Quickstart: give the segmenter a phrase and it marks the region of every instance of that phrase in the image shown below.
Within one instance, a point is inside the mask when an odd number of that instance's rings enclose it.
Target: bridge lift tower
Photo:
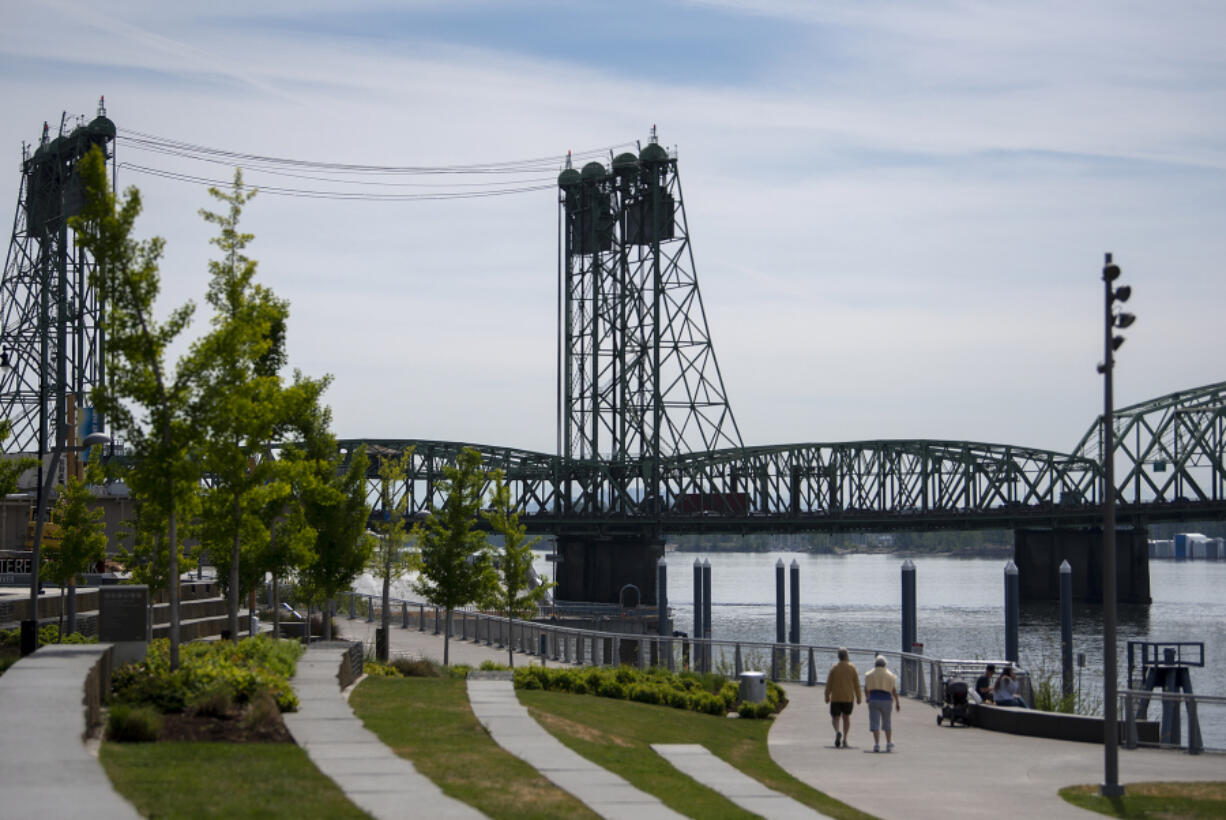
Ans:
[[[114,154],[111,147],[117,132],[100,99],[96,117],[87,123],[82,116],[70,130],[64,116],[54,139],[46,123],[39,144],[32,152],[23,146],[22,175],[11,237],[0,286],[0,417],[11,423],[11,434],[0,445],[4,454],[46,455],[101,427],[88,405],[89,391],[104,378],[102,306],[88,280],[95,261],[77,245],[68,223],[84,204],[84,190],[76,169],[78,161],[94,146],[101,147],[114,175]]]
[[[659,144],[653,127],[650,142],[638,152],[613,156],[610,168],[593,161],[578,170],[568,164],[559,177],[558,453],[563,462],[597,460],[609,462],[612,481],[601,489],[564,483],[563,497],[570,513],[598,510],[628,519],[622,531],[579,531],[558,537],[558,597],[562,599],[613,602],[626,584],[637,586],[644,603],[655,603],[655,562],[664,552],[660,531],[650,523],[662,510],[663,459],[687,453],[742,446],[708,331],[692,255],[676,157]]]

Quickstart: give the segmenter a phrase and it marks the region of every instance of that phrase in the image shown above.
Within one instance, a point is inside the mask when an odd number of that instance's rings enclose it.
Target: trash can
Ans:
[[[766,682],[765,673],[760,671],[745,671],[740,674],[739,694],[741,701],[758,703],[766,700]]]

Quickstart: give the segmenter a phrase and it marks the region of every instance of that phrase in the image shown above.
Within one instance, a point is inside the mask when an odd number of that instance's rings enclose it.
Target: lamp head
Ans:
[[[1114,290],[1112,295],[1113,301],[1126,302],[1130,298],[1131,292],[1131,286],[1127,285],[1122,285]]]
[[[1115,316],[1114,322],[1115,326],[1122,329],[1130,326],[1134,323],[1136,318],[1134,314],[1126,313],[1121,312]]]

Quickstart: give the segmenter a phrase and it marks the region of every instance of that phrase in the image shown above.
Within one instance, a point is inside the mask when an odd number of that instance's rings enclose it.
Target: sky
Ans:
[[[211,203],[204,186],[145,173],[132,166],[226,180],[233,168],[144,151],[124,135],[146,135],[252,155],[378,166],[444,167],[530,160],[543,190],[471,199],[348,201],[260,194],[243,214],[262,282],[291,303],[288,359],[306,374],[334,376],[327,396],[340,437],[422,438],[555,450],[557,191],[550,186],[567,152],[621,151],[658,127],[659,141],[677,153],[694,260],[715,352],[746,445],[912,438],[967,440],[1071,451],[1102,408],[1103,253],[1112,251],[1134,293],[1126,308],[1138,317],[1117,357],[1117,406],[1226,379],[1226,270],[1226,6],[1218,2],[806,2],[799,0],[596,3],[498,0],[211,3],[0,1],[0,191],[17,203],[22,142],[36,143],[44,122],[94,114],[100,94],[119,132],[120,187],[139,186],[145,207],[137,233],[164,237],[162,310],[193,300],[199,305],[191,336],[205,332],[210,227],[197,214]],[[386,191],[460,191],[475,178],[428,176],[380,181]],[[248,170],[249,184],[324,187]]]

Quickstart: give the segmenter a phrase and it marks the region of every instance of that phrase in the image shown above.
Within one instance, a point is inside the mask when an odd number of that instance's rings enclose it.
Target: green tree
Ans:
[[[103,521],[104,511],[96,504],[89,484],[80,480],[74,475],[70,475],[66,484],[57,496],[54,508],[54,517],[59,529],[58,543],[51,544],[45,574],[51,580],[67,590],[68,614],[67,632],[75,632],[76,601],[75,597],[77,577],[105,558],[107,542]],[[63,622],[64,610],[61,606],[60,635],[64,634]],[[87,475],[93,484],[96,473],[92,468]]]
[[[489,522],[492,530],[503,537],[503,547],[498,557],[498,587],[492,592],[497,608],[505,612],[508,619],[508,635],[512,630],[515,617],[531,617],[546,594],[555,584],[544,579],[533,588],[530,579],[532,568],[532,547],[540,541],[540,537],[526,538],[527,527],[519,522],[519,511],[512,506],[509,487],[505,484],[502,471],[494,470],[491,475],[494,483],[490,509],[482,513]],[[514,666],[514,655],[510,639],[507,644],[509,666]]]
[[[89,276],[100,303],[107,306],[102,323],[106,338],[106,380],[93,388],[93,404],[133,449],[134,463],[127,480],[133,496],[157,507],[165,516],[167,524],[170,619],[170,666],[175,670],[179,663],[179,510],[200,482],[197,462],[189,457],[195,431],[188,413],[192,388],[184,368],[169,369],[165,362],[168,350],[190,322],[195,307],[190,302],[170,311],[163,322],[155,318],[155,303],[160,291],[159,265],[165,243],[159,238],[133,240],[134,223],[141,211],[141,198],[136,188],[129,188],[120,204],[108,186],[105,162],[100,149],[94,147],[77,166],[86,192],[81,213],[71,220],[80,247],[91,253],[96,263]]]
[[[21,475],[28,470],[37,467],[39,461],[35,458],[25,457],[16,459],[0,459],[0,497],[15,493],[18,487],[18,480]],[[11,432],[11,422],[7,419],[0,419],[0,442],[6,440]]]
[[[189,361],[197,389],[193,415],[203,434],[202,467],[212,480],[203,492],[201,539],[214,559],[228,595],[230,639],[239,639],[239,608],[242,594],[262,581],[265,569],[258,557],[269,553],[270,532],[266,515],[271,500],[288,493],[267,450],[291,425],[290,402],[279,371],[285,362],[284,340],[289,305],[254,280],[258,264],[244,253],[254,236],[238,229],[244,207],[257,193],[244,187],[241,170],[236,170],[230,191],[209,188],[209,194],[225,206],[220,213],[201,209],[201,216],[220,230],[210,242],[222,251],[222,259],[209,261],[210,280],[206,300],[214,310],[211,331],[193,345]]]
[[[309,463],[318,480],[305,488],[303,502],[306,520],[316,532],[313,562],[299,574],[300,583],[311,599],[324,605],[324,638],[332,639],[331,613],[334,600],[341,590],[347,589],[368,564],[373,545],[364,535],[371,508],[367,505],[365,484],[368,461],[364,447],[359,447],[345,460],[328,428],[331,412],[321,407],[318,422],[304,444],[302,458]]]
[[[432,509],[425,520],[415,525],[413,532],[419,545],[421,566],[416,588],[429,602],[445,610],[444,645],[444,665],[449,665],[449,644],[453,609],[473,602],[487,600],[496,580],[485,535],[475,528],[484,492],[486,475],[482,468],[482,457],[476,449],[465,447],[459,454],[456,465],[444,467],[445,478],[439,485],[445,496],[441,509]]]
[[[368,567],[372,574],[382,581],[382,606],[381,625],[385,639],[380,648],[379,661],[386,663],[388,646],[390,642],[390,586],[392,578],[398,578],[418,567],[417,553],[407,547],[406,513],[408,498],[407,492],[397,501],[393,501],[396,485],[405,480],[413,450],[410,446],[397,457],[380,457],[378,467],[380,508],[375,511],[374,527],[377,537]]]

